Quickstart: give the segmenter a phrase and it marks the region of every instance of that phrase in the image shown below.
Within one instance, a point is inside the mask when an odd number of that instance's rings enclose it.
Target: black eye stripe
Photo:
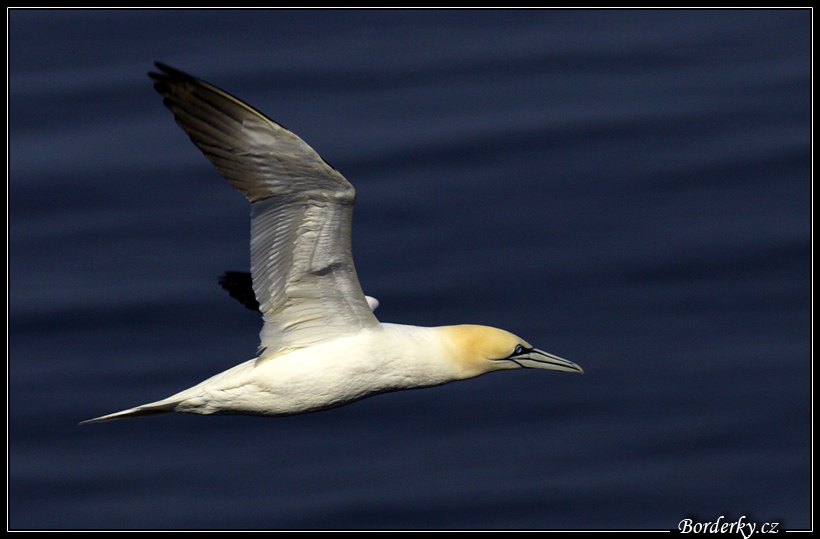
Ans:
[[[509,360],[518,363],[515,359],[517,357],[526,355],[533,351],[533,349],[525,346],[521,344],[518,344],[510,355],[505,358],[498,358],[500,359]],[[524,366],[519,364],[519,366]]]
[[[527,348],[520,344],[518,344],[515,348],[513,352],[512,356],[522,355],[523,354],[531,351],[531,349]]]

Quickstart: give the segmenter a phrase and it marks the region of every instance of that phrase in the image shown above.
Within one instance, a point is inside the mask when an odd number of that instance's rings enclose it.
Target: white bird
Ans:
[[[583,373],[581,366],[540,350],[507,331],[479,325],[457,325],[432,328],[380,323],[374,315],[375,300],[364,296],[355,272],[351,248],[351,227],[355,193],[351,184],[301,139],[240,100],[207,83],[158,62],[159,73],[148,73],[179,125],[232,186],[244,194],[251,202],[251,274],[256,303],[264,318],[259,356],[165,399],[83,422],[175,412],[282,416],[329,409],[380,393],[439,385],[503,369],[534,368]]]

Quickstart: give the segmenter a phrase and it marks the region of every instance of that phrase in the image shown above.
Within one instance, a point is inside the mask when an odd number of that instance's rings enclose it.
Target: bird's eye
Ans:
[[[515,348],[513,354],[511,355],[519,355],[523,353],[524,351],[524,347],[520,344],[518,344]]]

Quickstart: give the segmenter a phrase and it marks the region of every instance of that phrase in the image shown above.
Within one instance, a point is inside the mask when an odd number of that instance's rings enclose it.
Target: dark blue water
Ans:
[[[15,528],[676,528],[683,518],[780,522],[780,529],[811,527],[811,16],[809,11],[512,11],[411,12],[13,11],[9,13],[9,327],[8,526]],[[584,376],[546,371],[503,372],[437,388],[384,395],[331,411],[287,418],[164,416],[78,426],[79,421],[167,396],[253,356],[261,320],[217,287],[221,272],[248,268],[248,203],[224,181],[175,124],[145,75],[156,58],[205,79],[247,101],[301,136],[358,188],[353,244],[362,288],[383,303],[377,312],[382,321],[421,325],[480,323],[502,327],[585,367]]]

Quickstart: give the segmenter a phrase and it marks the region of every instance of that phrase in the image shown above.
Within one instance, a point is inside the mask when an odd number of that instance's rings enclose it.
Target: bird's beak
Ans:
[[[531,368],[555,370],[569,372],[573,372],[584,373],[583,369],[575,363],[556,356],[538,349],[533,348],[521,354],[511,356],[509,359],[524,368]]]

